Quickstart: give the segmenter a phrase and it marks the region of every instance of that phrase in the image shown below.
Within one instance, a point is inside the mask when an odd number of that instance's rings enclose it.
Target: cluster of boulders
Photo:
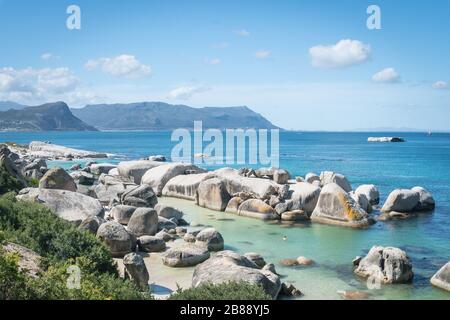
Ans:
[[[39,179],[39,187],[22,189],[18,195],[18,199],[42,203],[62,218],[77,224],[80,229],[93,233],[107,245],[113,257],[123,258],[126,276],[132,279],[143,290],[147,290],[149,277],[142,254],[159,252],[165,265],[169,267],[195,267],[192,285],[197,286],[205,282],[214,283],[243,280],[261,285],[273,298],[280,294],[301,295],[300,291],[290,284],[282,284],[273,264],[267,264],[259,254],[249,253],[242,255],[229,251],[224,251],[224,238],[215,228],[194,228],[185,221],[181,210],[158,203],[158,196],[170,196],[194,201],[199,206],[214,210],[267,220],[278,220],[290,222],[309,221],[351,227],[364,228],[375,222],[373,211],[380,204],[380,193],[374,185],[362,185],[354,190],[344,175],[326,170],[319,175],[312,173],[293,179],[286,170],[273,168],[243,169],[222,168],[210,172],[191,164],[166,162],[164,156],[152,156],[141,160],[121,162],[117,164],[90,162],[84,165],[74,164],[68,172],[60,167],[48,168],[43,158],[29,158],[15,153],[5,146],[0,146],[0,165],[25,185],[27,176]],[[354,259],[355,274],[383,284],[409,282],[413,276],[411,261],[404,251],[396,248],[373,247],[365,257]],[[392,191],[380,211],[379,220],[410,216],[414,213],[433,210],[436,202],[430,192],[420,187],[409,189],[400,189]],[[430,280],[434,285],[449,290],[450,268],[448,263]],[[285,259],[281,265],[311,265],[315,262],[303,256],[296,259]]]

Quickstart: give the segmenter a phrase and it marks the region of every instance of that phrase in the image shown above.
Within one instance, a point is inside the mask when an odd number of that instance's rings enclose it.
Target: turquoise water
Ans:
[[[294,175],[304,175],[310,171],[319,173],[324,170],[336,171],[347,175],[354,188],[363,183],[372,183],[378,186],[383,202],[391,190],[401,187],[423,186],[432,192],[437,202],[436,210],[431,214],[424,214],[414,219],[392,222],[378,223],[367,230],[356,230],[307,223],[295,226],[272,225],[260,221],[202,209],[188,202],[175,199],[161,199],[183,208],[190,219],[217,226],[224,236],[227,246],[241,252],[255,251],[263,254],[267,261],[274,262],[279,272],[285,276],[284,281],[294,282],[305,294],[304,298],[338,298],[336,290],[363,290],[366,284],[353,276],[351,260],[356,256],[366,253],[372,245],[387,245],[400,247],[406,250],[413,261],[415,276],[413,283],[409,285],[386,286],[379,290],[369,291],[374,298],[415,299],[450,299],[450,294],[429,285],[429,278],[445,263],[450,260],[450,134],[437,133],[430,137],[423,133],[324,133],[280,132],[280,166],[287,169]],[[33,140],[43,140],[76,148],[106,152],[115,154],[115,161],[138,158],[155,154],[170,156],[171,149],[176,143],[170,141],[170,132],[55,132],[49,133],[0,133],[0,141],[14,141],[20,143],[27,143]],[[277,264],[282,258],[295,258],[301,255],[311,258],[317,262],[314,267],[302,268],[286,268]],[[367,143],[367,136],[403,136],[407,143]],[[283,236],[287,236],[287,240],[283,241]]]

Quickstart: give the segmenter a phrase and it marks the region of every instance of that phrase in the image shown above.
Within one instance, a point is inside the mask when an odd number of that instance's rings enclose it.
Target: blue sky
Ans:
[[[399,127],[439,130],[449,130],[450,106],[450,0],[420,1],[366,1],[362,0],[322,1],[166,1],[50,1],[0,0],[0,100],[12,100],[27,104],[35,104],[62,99],[75,108],[90,103],[152,101],[187,104],[195,107],[245,105],[264,115],[276,124],[287,129],[314,130],[350,130],[360,128]],[[381,30],[370,30],[366,27],[367,7],[373,3],[381,8]],[[70,30],[66,28],[67,8],[72,3],[81,8],[81,30]]]

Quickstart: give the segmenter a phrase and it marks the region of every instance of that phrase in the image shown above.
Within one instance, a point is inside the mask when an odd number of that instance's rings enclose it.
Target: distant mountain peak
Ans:
[[[84,108],[72,109],[72,113],[85,122],[101,130],[170,130],[178,128],[192,128],[195,121],[203,121],[203,128],[215,128],[219,129],[234,128],[274,129],[278,127],[273,124],[261,115],[255,112],[246,106],[222,107],[207,107],[195,108],[185,105],[180,104],[174,105],[163,102],[139,102],[123,104],[108,104],[88,105]]]

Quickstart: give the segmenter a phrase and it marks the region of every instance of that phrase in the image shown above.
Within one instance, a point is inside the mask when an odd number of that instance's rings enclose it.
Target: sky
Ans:
[[[65,101],[72,107],[81,107],[87,104],[159,101],[196,107],[211,106],[247,106],[266,117],[275,124],[286,129],[305,130],[347,130],[379,128],[407,128],[450,131],[450,0],[416,1],[314,0],[243,1],[171,0],[158,1],[12,0],[0,0],[0,99],[33,105],[54,101]],[[380,29],[368,29],[366,20],[373,15],[366,12],[370,5],[377,5],[380,10]],[[73,24],[72,11],[66,13],[70,5],[78,5],[80,12],[80,29],[68,29],[67,20]]]

